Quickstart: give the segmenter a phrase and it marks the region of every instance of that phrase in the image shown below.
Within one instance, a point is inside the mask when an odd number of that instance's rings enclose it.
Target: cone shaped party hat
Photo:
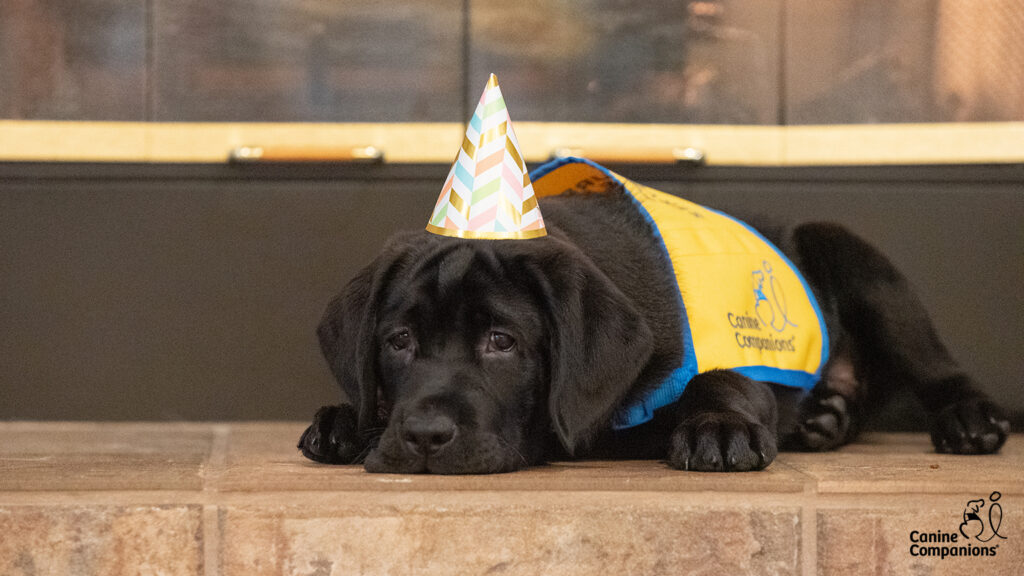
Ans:
[[[428,231],[441,235],[477,239],[527,239],[546,235],[544,224],[520,148],[496,78],[492,73],[470,121],[461,147],[446,180],[427,226]]]

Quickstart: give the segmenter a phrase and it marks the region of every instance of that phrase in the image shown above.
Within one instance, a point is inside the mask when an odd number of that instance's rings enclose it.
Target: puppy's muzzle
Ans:
[[[420,456],[431,456],[452,442],[456,436],[457,428],[456,423],[448,416],[434,412],[426,414],[415,414],[408,416],[402,424],[401,437],[407,447],[411,452]]]

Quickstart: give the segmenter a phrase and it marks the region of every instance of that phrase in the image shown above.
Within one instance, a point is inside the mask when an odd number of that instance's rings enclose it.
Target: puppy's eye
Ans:
[[[396,350],[402,350],[408,347],[411,342],[411,336],[408,330],[403,330],[388,339],[388,343]]]
[[[515,346],[516,342],[512,336],[506,333],[495,331],[490,333],[490,344],[492,349],[503,352],[508,352]]]

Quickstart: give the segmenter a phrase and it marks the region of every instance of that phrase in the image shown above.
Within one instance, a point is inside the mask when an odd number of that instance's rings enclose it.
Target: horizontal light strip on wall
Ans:
[[[679,159],[679,150],[703,152],[706,164],[764,166],[991,163],[1024,163],[1024,123],[912,124],[804,126],[682,125],[516,122],[514,127],[527,160],[534,164],[566,149],[607,162],[621,161],[634,162],[645,158],[666,163]],[[286,152],[278,157],[291,161],[330,161],[337,150],[377,149],[388,163],[450,163],[464,136],[463,126],[458,123],[359,123],[337,124],[279,123],[157,123],[22,121],[0,120],[0,161],[179,162],[222,163],[243,148],[264,147]]]

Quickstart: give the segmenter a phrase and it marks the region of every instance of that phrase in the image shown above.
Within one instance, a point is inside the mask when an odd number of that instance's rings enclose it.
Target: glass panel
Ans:
[[[143,120],[145,115],[145,4],[134,0],[2,0],[0,4],[0,118],[39,120]]]
[[[983,2],[966,2],[962,0],[942,0],[939,5],[936,27],[935,92],[941,120],[963,122],[1000,121],[1024,121],[1024,3],[1019,0],[987,0]]]
[[[368,0],[338,2],[271,0],[155,0],[155,117],[162,121],[461,121],[461,0],[397,0],[386,3]]]
[[[818,0],[788,0],[786,23],[786,119],[789,124],[872,123],[1024,120],[1024,4],[1017,0],[995,0],[970,3],[962,0],[860,0],[856,2],[822,2]]]
[[[657,0],[641,3],[623,0],[470,0],[469,78],[463,78],[463,0],[397,0],[385,4],[368,0],[0,0],[0,119],[214,121],[466,121],[463,101],[475,102],[490,71],[499,74],[514,119],[563,122],[791,124],[1024,121],[1024,3],[1019,0],[761,0]]]
[[[780,6],[778,0],[757,2],[726,0],[633,2],[624,0],[523,0],[515,3],[502,0],[471,0],[471,70],[468,86],[470,102],[476,102],[490,72],[498,74],[513,120],[547,121],[771,124],[778,119],[778,38]]]

